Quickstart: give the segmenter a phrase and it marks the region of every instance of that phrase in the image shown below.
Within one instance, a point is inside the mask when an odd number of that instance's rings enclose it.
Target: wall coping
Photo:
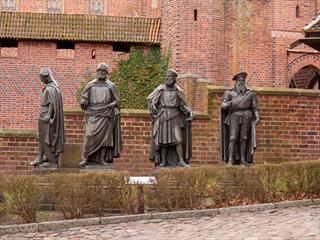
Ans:
[[[135,117],[150,118],[150,116],[148,110],[144,109],[121,109],[121,117]],[[70,109],[66,108],[65,110],[64,108],[64,115],[69,116],[71,116],[84,115],[84,111],[79,108],[74,108]],[[194,119],[210,119],[209,113],[200,111],[195,111],[194,114]]]
[[[289,96],[305,96],[318,97],[320,96],[320,92],[319,90],[309,89],[287,88],[278,88],[258,87],[252,87],[254,88],[249,88],[255,91],[258,95],[262,95]],[[208,87],[209,93],[225,93],[223,92],[232,87],[220,86],[215,86],[211,85],[209,86]]]
[[[37,129],[0,129],[0,137],[5,138],[27,138],[25,137],[36,138],[37,136]],[[121,116],[128,117],[133,117],[150,118],[150,116],[147,110],[141,109],[124,109],[122,110],[121,111]],[[64,115],[67,116],[80,116],[84,115],[84,111],[79,108],[80,109],[64,109]],[[210,120],[210,115],[206,112],[195,111],[194,114],[194,119],[197,120]]]
[[[37,137],[37,131],[33,129],[0,129],[0,137],[4,137],[8,138],[11,137],[19,137],[24,138],[28,137],[33,138]]]

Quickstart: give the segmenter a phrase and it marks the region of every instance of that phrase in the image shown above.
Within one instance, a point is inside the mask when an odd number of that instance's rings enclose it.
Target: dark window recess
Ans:
[[[130,51],[130,46],[129,44],[119,43],[114,43],[113,46],[113,51],[118,52],[122,52],[129,53]]]
[[[75,49],[75,43],[71,41],[58,41],[57,44],[57,49]]]
[[[198,19],[198,13],[197,9],[194,9],[194,21],[197,21]]]
[[[0,47],[15,48],[19,47],[18,46],[18,40],[14,39],[0,39]]]
[[[299,18],[300,16],[300,8],[298,4],[296,7],[296,17]]]

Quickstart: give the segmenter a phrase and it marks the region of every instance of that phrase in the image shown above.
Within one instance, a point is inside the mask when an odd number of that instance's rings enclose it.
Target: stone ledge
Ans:
[[[275,203],[275,207],[278,208],[284,208],[297,207],[301,207],[314,205],[314,203],[312,199],[307,199],[305,200],[301,200],[293,201],[283,202]]]
[[[245,212],[252,212],[268,210],[275,209],[275,204],[271,203],[267,203],[263,204],[250,205],[240,206],[236,206],[232,207],[220,208],[218,210],[220,215],[226,215],[234,213]]]
[[[128,222],[146,220],[150,221],[159,219],[163,220],[170,219],[185,218],[198,217],[202,217],[206,216],[213,217],[219,214],[222,215],[243,212],[251,212],[269,210],[278,208],[302,207],[320,204],[320,199],[306,199],[304,200],[290,201],[286,202],[270,203],[250,205],[213,209],[180,211],[172,212],[164,212],[134,215],[116,216],[108,217],[80,219],[59,221],[27,224],[0,226],[0,235],[8,234],[12,234],[24,232],[37,232],[57,230],[76,227],[95,225],[102,225]]]
[[[162,220],[169,219],[183,218],[198,217],[208,216],[212,217],[218,214],[218,209],[206,209],[204,210],[192,210],[186,211],[168,212],[152,213],[152,219],[164,219]]]
[[[76,227],[78,227],[94,225],[100,225],[101,223],[101,219],[97,217],[97,218],[77,219],[60,221],[44,222],[38,224],[38,231],[41,232],[46,231],[50,231],[69,228]]]
[[[122,109],[121,112],[121,117],[135,117],[150,118],[150,116],[148,110],[144,109]],[[84,115],[84,110],[83,112],[80,108],[78,109],[64,109],[64,115],[67,116],[76,116],[80,115],[80,116]],[[210,119],[210,116],[205,112],[196,111],[195,113],[194,111],[195,117],[195,119]]]
[[[5,138],[13,137],[11,138],[18,137],[28,137],[33,138],[37,137],[37,132],[36,130],[28,129],[23,130],[19,129],[0,129],[0,137],[7,137]]]
[[[319,97],[320,95],[320,91],[318,90],[308,89],[288,88],[270,88],[254,87],[252,88],[248,87],[253,90],[259,95],[264,95],[285,96],[304,96]],[[227,90],[233,87],[231,86],[228,87],[224,86],[217,86],[210,85],[208,88],[209,93],[223,93]]]
[[[138,215],[131,215],[119,216],[105,217],[101,217],[101,223],[102,225],[109,224],[123,223],[135,221],[144,220],[151,220],[152,218],[151,214],[142,214]]]
[[[6,234],[13,234],[23,232],[27,233],[34,232],[39,232],[38,223],[30,223],[32,224],[28,224],[10,225],[0,226],[0,236]]]

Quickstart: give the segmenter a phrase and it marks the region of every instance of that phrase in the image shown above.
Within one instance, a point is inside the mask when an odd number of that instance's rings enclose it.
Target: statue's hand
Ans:
[[[194,117],[192,112],[189,112],[189,118],[185,119],[189,122],[191,122],[193,120],[193,116]]]
[[[85,110],[86,109],[88,104],[85,102],[80,102],[80,105],[81,109]]]
[[[112,108],[114,108],[116,106],[116,102],[111,102],[111,103],[107,105],[107,107]]]
[[[48,115],[44,115],[46,116],[42,117],[42,121],[46,123],[49,122],[50,118],[50,116]]]
[[[253,125],[257,125],[260,121],[260,118],[257,118],[256,120],[252,122]]]

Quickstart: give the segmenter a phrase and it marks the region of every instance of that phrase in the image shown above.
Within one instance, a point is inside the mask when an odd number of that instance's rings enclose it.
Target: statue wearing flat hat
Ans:
[[[229,165],[242,164],[246,166],[253,163],[253,154],[257,146],[256,137],[256,125],[260,120],[257,98],[255,92],[247,88],[245,84],[247,73],[242,72],[235,75],[232,80],[236,81],[234,88],[225,91],[222,101],[221,108],[221,130],[220,149],[221,159]]]
[[[111,167],[114,158],[119,157],[122,145],[121,144],[120,115],[120,97],[114,83],[107,79],[108,67],[106,63],[99,63],[97,69],[97,73],[96,78],[91,81],[86,85],[85,89],[80,98],[80,106],[85,112],[86,119],[84,140],[80,166],[86,168],[88,164],[94,167]]]

